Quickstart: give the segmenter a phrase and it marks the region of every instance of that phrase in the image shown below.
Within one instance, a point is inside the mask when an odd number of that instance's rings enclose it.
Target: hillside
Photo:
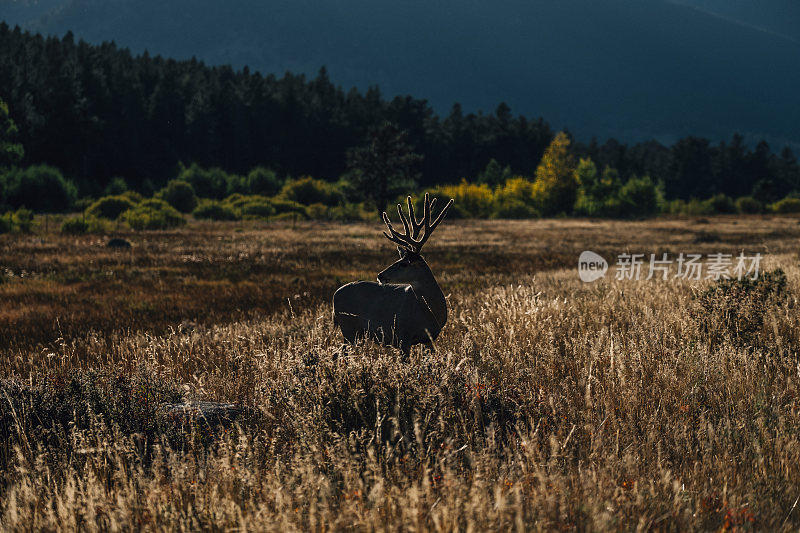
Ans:
[[[654,137],[667,142],[690,133],[720,139],[740,130],[748,140],[764,137],[774,145],[800,144],[800,109],[794,103],[800,84],[800,45],[782,36],[760,30],[690,7],[661,0],[609,0],[601,3],[583,0],[557,2],[510,0],[499,3],[408,0],[404,2],[285,0],[266,3],[250,0],[227,5],[211,0],[177,0],[166,3],[153,0],[58,0],[0,7],[0,18],[43,33],[62,34],[68,30],[92,42],[114,39],[118,44],[177,58],[197,57],[213,64],[229,63],[269,72],[314,72],[326,64],[333,81],[346,87],[378,84],[386,95],[409,93],[428,100],[440,111],[447,111],[454,101],[461,102],[467,110],[491,110],[503,100],[516,112],[544,117],[558,127],[567,127],[582,138],[615,136],[628,141]]]

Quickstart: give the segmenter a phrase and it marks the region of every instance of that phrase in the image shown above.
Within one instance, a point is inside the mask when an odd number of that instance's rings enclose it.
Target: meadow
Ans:
[[[35,233],[0,236],[0,530],[472,530],[796,530],[800,525],[800,321],[798,317],[800,224],[796,218],[758,215],[636,221],[552,220],[445,220],[423,253],[447,296],[450,316],[432,354],[417,348],[406,363],[397,350],[367,343],[347,350],[332,323],[330,299],[337,286],[356,279],[371,279],[398,256],[376,223],[300,222],[192,222],[172,231],[115,233],[133,243],[129,251],[106,248],[109,235],[63,235],[37,224]],[[613,262],[619,253],[732,253],[763,254],[763,279],[754,283],[614,279]],[[233,425],[176,422],[163,415],[162,404],[188,400],[232,402],[242,409]],[[576,261],[583,250],[593,250],[613,263],[605,279],[588,284],[579,280]]]

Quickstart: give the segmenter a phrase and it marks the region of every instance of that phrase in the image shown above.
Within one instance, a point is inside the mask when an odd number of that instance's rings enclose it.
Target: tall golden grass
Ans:
[[[796,309],[800,280],[796,247],[800,229],[793,219],[620,221],[457,222],[442,227],[425,255],[449,298],[450,318],[432,353],[415,351],[407,364],[395,350],[368,344],[346,349],[332,323],[327,299],[338,283],[373,275],[393,258],[370,225],[200,225],[167,234],[132,235],[134,251],[121,257],[80,239],[13,237],[0,242],[2,266],[13,272],[0,287],[6,342],[0,352],[2,364],[0,530],[38,530],[528,530],[796,530],[800,523],[800,320]],[[767,252],[763,269],[782,268],[788,280],[783,295],[761,303],[745,292],[705,293],[707,282],[605,280],[586,285],[577,278],[577,256],[590,248],[608,257],[620,252]],[[158,404],[180,398],[234,402],[247,409],[236,425],[225,428],[194,427],[194,433],[180,434],[159,416]],[[91,299],[59,300],[58,294],[89,292],[101,310],[120,290],[148,297],[152,309],[136,324],[100,320],[102,311],[86,311]],[[743,337],[723,320],[730,310],[751,308],[763,315]],[[47,304],[36,312],[43,333],[27,340],[9,329],[26,322],[26,305]],[[87,274],[105,270],[128,275],[126,286],[86,280]],[[237,289],[259,287],[270,305],[247,299],[236,309]],[[192,287],[192,297],[202,297],[204,287],[215,299],[186,303],[180,280]],[[54,315],[70,333],[50,336]]]

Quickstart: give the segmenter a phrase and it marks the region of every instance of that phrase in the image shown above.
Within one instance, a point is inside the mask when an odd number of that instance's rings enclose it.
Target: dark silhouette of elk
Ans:
[[[430,201],[426,192],[422,220],[417,222],[411,197],[407,197],[408,217],[398,203],[397,207],[404,229],[402,234],[395,230],[385,212],[381,214],[389,232],[383,234],[396,245],[401,258],[377,275],[378,282],[358,281],[347,284],[339,288],[333,296],[334,323],[340,327],[344,337],[350,344],[364,338],[371,338],[383,344],[400,348],[407,358],[413,345],[423,344],[433,349],[432,345],[447,321],[447,308],[445,296],[420,252],[423,246],[453,203],[452,198],[432,222],[431,214],[437,200]]]

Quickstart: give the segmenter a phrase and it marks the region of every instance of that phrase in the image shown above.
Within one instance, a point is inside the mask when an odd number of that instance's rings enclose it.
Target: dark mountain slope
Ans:
[[[196,56],[210,63],[229,63],[269,72],[293,71],[311,73],[326,64],[334,82],[362,87],[378,83],[386,94],[408,93],[428,99],[441,111],[457,100],[468,109],[491,109],[504,100],[516,111],[545,117],[557,126],[568,127],[580,136],[618,136],[624,139],[655,137],[668,141],[688,133],[722,139],[738,129],[751,139],[765,137],[774,143],[800,143],[800,107],[795,104],[800,85],[800,44],[681,5],[660,0],[559,0],[507,0],[492,3],[458,0],[325,0],[241,0],[230,3],[211,0],[73,0],[26,25],[31,29],[58,34],[69,30],[92,42],[113,39],[122,45],[179,58]]]

